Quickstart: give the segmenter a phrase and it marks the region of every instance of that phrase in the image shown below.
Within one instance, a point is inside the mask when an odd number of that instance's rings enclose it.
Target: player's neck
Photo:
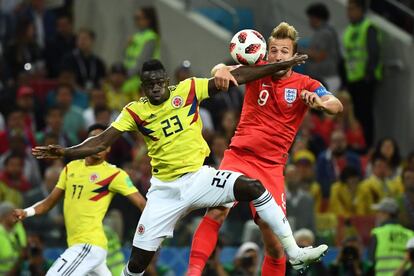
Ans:
[[[97,159],[89,157],[88,157],[86,158],[85,159],[85,165],[88,166],[93,166],[98,165],[104,162],[106,160],[102,159]]]

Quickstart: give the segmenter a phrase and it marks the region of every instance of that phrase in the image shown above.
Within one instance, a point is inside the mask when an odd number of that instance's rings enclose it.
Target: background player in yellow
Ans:
[[[201,134],[202,123],[198,113],[200,101],[219,92],[216,86],[215,79],[204,79],[192,78],[185,80],[177,85],[168,87],[167,73],[159,60],[151,60],[144,63],[141,71],[142,87],[145,96],[138,101],[128,104],[117,119],[111,126],[99,135],[89,138],[79,145],[68,148],[53,145],[33,148],[33,154],[38,158],[56,158],[60,157],[81,158],[98,152],[108,147],[125,131],[140,131],[144,136],[151,162],[153,175],[150,188],[147,194],[147,203],[137,227],[130,259],[121,275],[142,275],[163,240],[172,236],[176,222],[192,210],[207,207],[216,206],[235,201],[251,201],[261,218],[268,223],[273,231],[280,239],[291,261],[300,268],[320,258],[328,248],[325,244],[315,248],[299,248],[294,240],[290,226],[281,209],[270,194],[259,181],[245,177],[239,173],[215,169],[203,165],[204,159],[209,153],[209,149]],[[230,72],[234,77],[231,81],[235,84],[244,83],[285,70],[295,65],[303,63],[307,56],[295,56],[287,61],[260,66],[242,66]],[[225,87],[218,81],[218,87]]]
[[[102,222],[113,196],[117,193],[127,197],[130,201],[142,211],[145,205],[145,200],[135,187],[126,172],[119,168],[106,162],[105,158],[109,151],[109,146],[88,157],[70,162],[61,172],[58,183],[48,197],[28,208],[15,210],[14,214],[17,219],[23,219],[30,216],[43,214],[49,211],[64,195],[64,216],[67,233],[68,248],[55,262],[46,275],[85,275],[89,273],[96,273],[90,275],[112,275],[106,266],[107,244],[107,239],[105,235]],[[101,134],[107,127],[96,123],[88,129],[89,137]]]

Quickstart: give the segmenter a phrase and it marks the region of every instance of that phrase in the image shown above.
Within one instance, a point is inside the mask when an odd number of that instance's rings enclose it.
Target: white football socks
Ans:
[[[267,223],[278,237],[286,252],[289,257],[292,257],[297,255],[300,249],[297,244],[293,236],[291,228],[287,219],[284,213],[281,208],[276,202],[270,193],[266,190],[260,197],[252,201],[252,203],[261,219]]]
[[[140,273],[134,273],[129,271],[128,267],[128,263],[127,263],[123,270],[124,271],[122,271],[120,276],[140,276],[144,275],[144,272],[146,271],[144,271]]]

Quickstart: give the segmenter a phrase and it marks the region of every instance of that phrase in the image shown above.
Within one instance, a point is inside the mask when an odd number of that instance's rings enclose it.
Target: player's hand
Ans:
[[[46,146],[39,146],[32,149],[32,154],[38,159],[55,159],[60,158],[64,156],[64,148],[58,145],[50,145]]]
[[[13,216],[16,221],[25,219],[26,217],[26,212],[22,209],[14,209],[12,215],[13,213]]]
[[[318,95],[316,95],[316,93],[305,90],[302,90],[300,96],[304,103],[310,107],[311,108],[320,110],[324,110],[325,108],[324,104]]]
[[[214,80],[216,88],[220,90],[224,90],[225,91],[229,89],[230,83],[232,83],[236,86],[238,86],[237,80],[234,77],[230,72],[229,68],[226,66],[224,67],[222,67],[217,70],[214,76]]]

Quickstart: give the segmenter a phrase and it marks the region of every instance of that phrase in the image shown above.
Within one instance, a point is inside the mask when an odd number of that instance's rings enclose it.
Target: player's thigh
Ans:
[[[242,174],[235,172],[215,169],[211,167],[203,166],[190,180],[191,182],[183,193],[183,199],[191,204],[191,209],[221,206],[225,204],[234,202],[235,200],[233,189],[236,179]],[[229,204],[226,208],[232,206]]]
[[[107,266],[106,262],[104,262],[95,267],[90,273],[89,271],[88,276],[112,276],[112,274],[108,267]],[[116,276],[118,276],[117,274]]]
[[[70,247],[58,258],[52,266],[47,273],[47,275],[53,276],[57,275],[61,276],[78,275],[87,275],[93,268],[97,266],[101,263],[105,261],[106,255],[106,251],[98,248],[89,244],[79,244]]]
[[[173,231],[178,219],[182,218],[188,211],[186,203],[180,199],[180,196],[168,190],[154,190],[149,193],[146,205],[137,226],[133,241],[133,245],[138,248],[148,251],[156,251],[159,247],[164,238],[173,236]]]

